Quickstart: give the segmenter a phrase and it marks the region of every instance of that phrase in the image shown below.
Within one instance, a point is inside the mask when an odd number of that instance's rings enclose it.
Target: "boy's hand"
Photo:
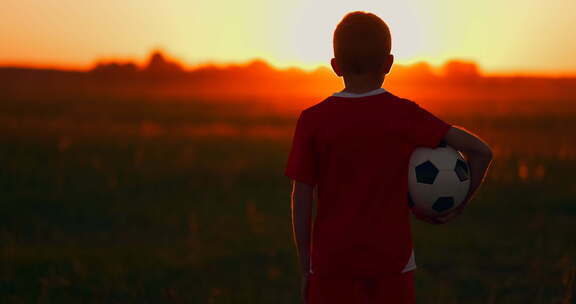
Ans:
[[[464,202],[453,210],[448,213],[447,214],[440,217],[435,218],[435,219],[439,224],[443,224],[448,222],[452,220],[456,217],[462,213],[467,204],[467,201]]]
[[[470,191],[462,203],[458,206],[448,213],[442,216],[436,218],[436,220],[439,224],[443,224],[448,222],[450,221],[462,213],[464,209],[469,203],[472,198],[473,193],[471,192]]]
[[[414,216],[418,219],[420,220],[428,223],[437,225],[446,223],[450,221],[462,213],[467,204],[468,204],[469,198],[467,198],[464,202],[445,215],[438,217],[433,217],[421,215],[416,212],[413,212]]]

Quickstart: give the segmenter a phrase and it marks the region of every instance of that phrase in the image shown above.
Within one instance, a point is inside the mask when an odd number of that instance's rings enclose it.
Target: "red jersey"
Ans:
[[[416,147],[436,147],[451,126],[411,101],[405,100],[381,89],[378,94],[355,98],[331,96],[319,103],[302,111],[296,126],[292,146],[285,171],[285,175],[297,181],[317,185],[317,212],[313,227],[311,250],[311,271],[316,274],[365,276],[402,272],[413,254],[409,209],[407,200],[408,186],[408,165],[411,154]]]

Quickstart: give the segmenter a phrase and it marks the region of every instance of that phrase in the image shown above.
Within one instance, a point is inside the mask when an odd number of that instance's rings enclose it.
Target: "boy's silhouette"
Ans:
[[[470,193],[461,208],[442,218],[418,218],[433,223],[444,223],[459,213],[480,184],[491,160],[491,149],[478,138],[465,130],[454,127],[439,119],[413,102],[393,95],[380,87],[393,62],[390,33],[386,24],[378,17],[370,13],[354,12],[345,16],[335,29],[333,40],[335,58],[330,62],[336,74],[344,78],[345,89],[302,111],[298,120],[285,172],[293,180],[292,203],[293,225],[303,279],[302,291],[305,301],[312,304],[321,303],[414,303],[413,271],[416,267],[412,243],[407,191],[408,160],[415,147],[437,147],[441,140],[464,153],[470,165],[471,177]],[[317,210],[311,235],[311,216],[314,188],[317,195]]]

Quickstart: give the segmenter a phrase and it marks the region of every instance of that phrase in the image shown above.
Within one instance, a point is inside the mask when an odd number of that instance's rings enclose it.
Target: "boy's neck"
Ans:
[[[374,77],[374,75],[355,74],[349,75],[344,76],[345,88],[343,92],[358,94],[364,93],[381,88],[383,84],[384,80],[384,75],[381,77]]]

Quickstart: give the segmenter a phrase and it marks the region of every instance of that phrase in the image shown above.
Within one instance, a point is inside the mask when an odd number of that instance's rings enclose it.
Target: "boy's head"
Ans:
[[[391,49],[391,36],[389,28],[384,21],[377,16],[371,13],[356,11],[347,14],[340,22],[335,29],[333,38],[334,56],[331,63],[334,70],[338,76],[369,75],[380,77],[388,73],[393,61],[393,57],[390,53]]]

